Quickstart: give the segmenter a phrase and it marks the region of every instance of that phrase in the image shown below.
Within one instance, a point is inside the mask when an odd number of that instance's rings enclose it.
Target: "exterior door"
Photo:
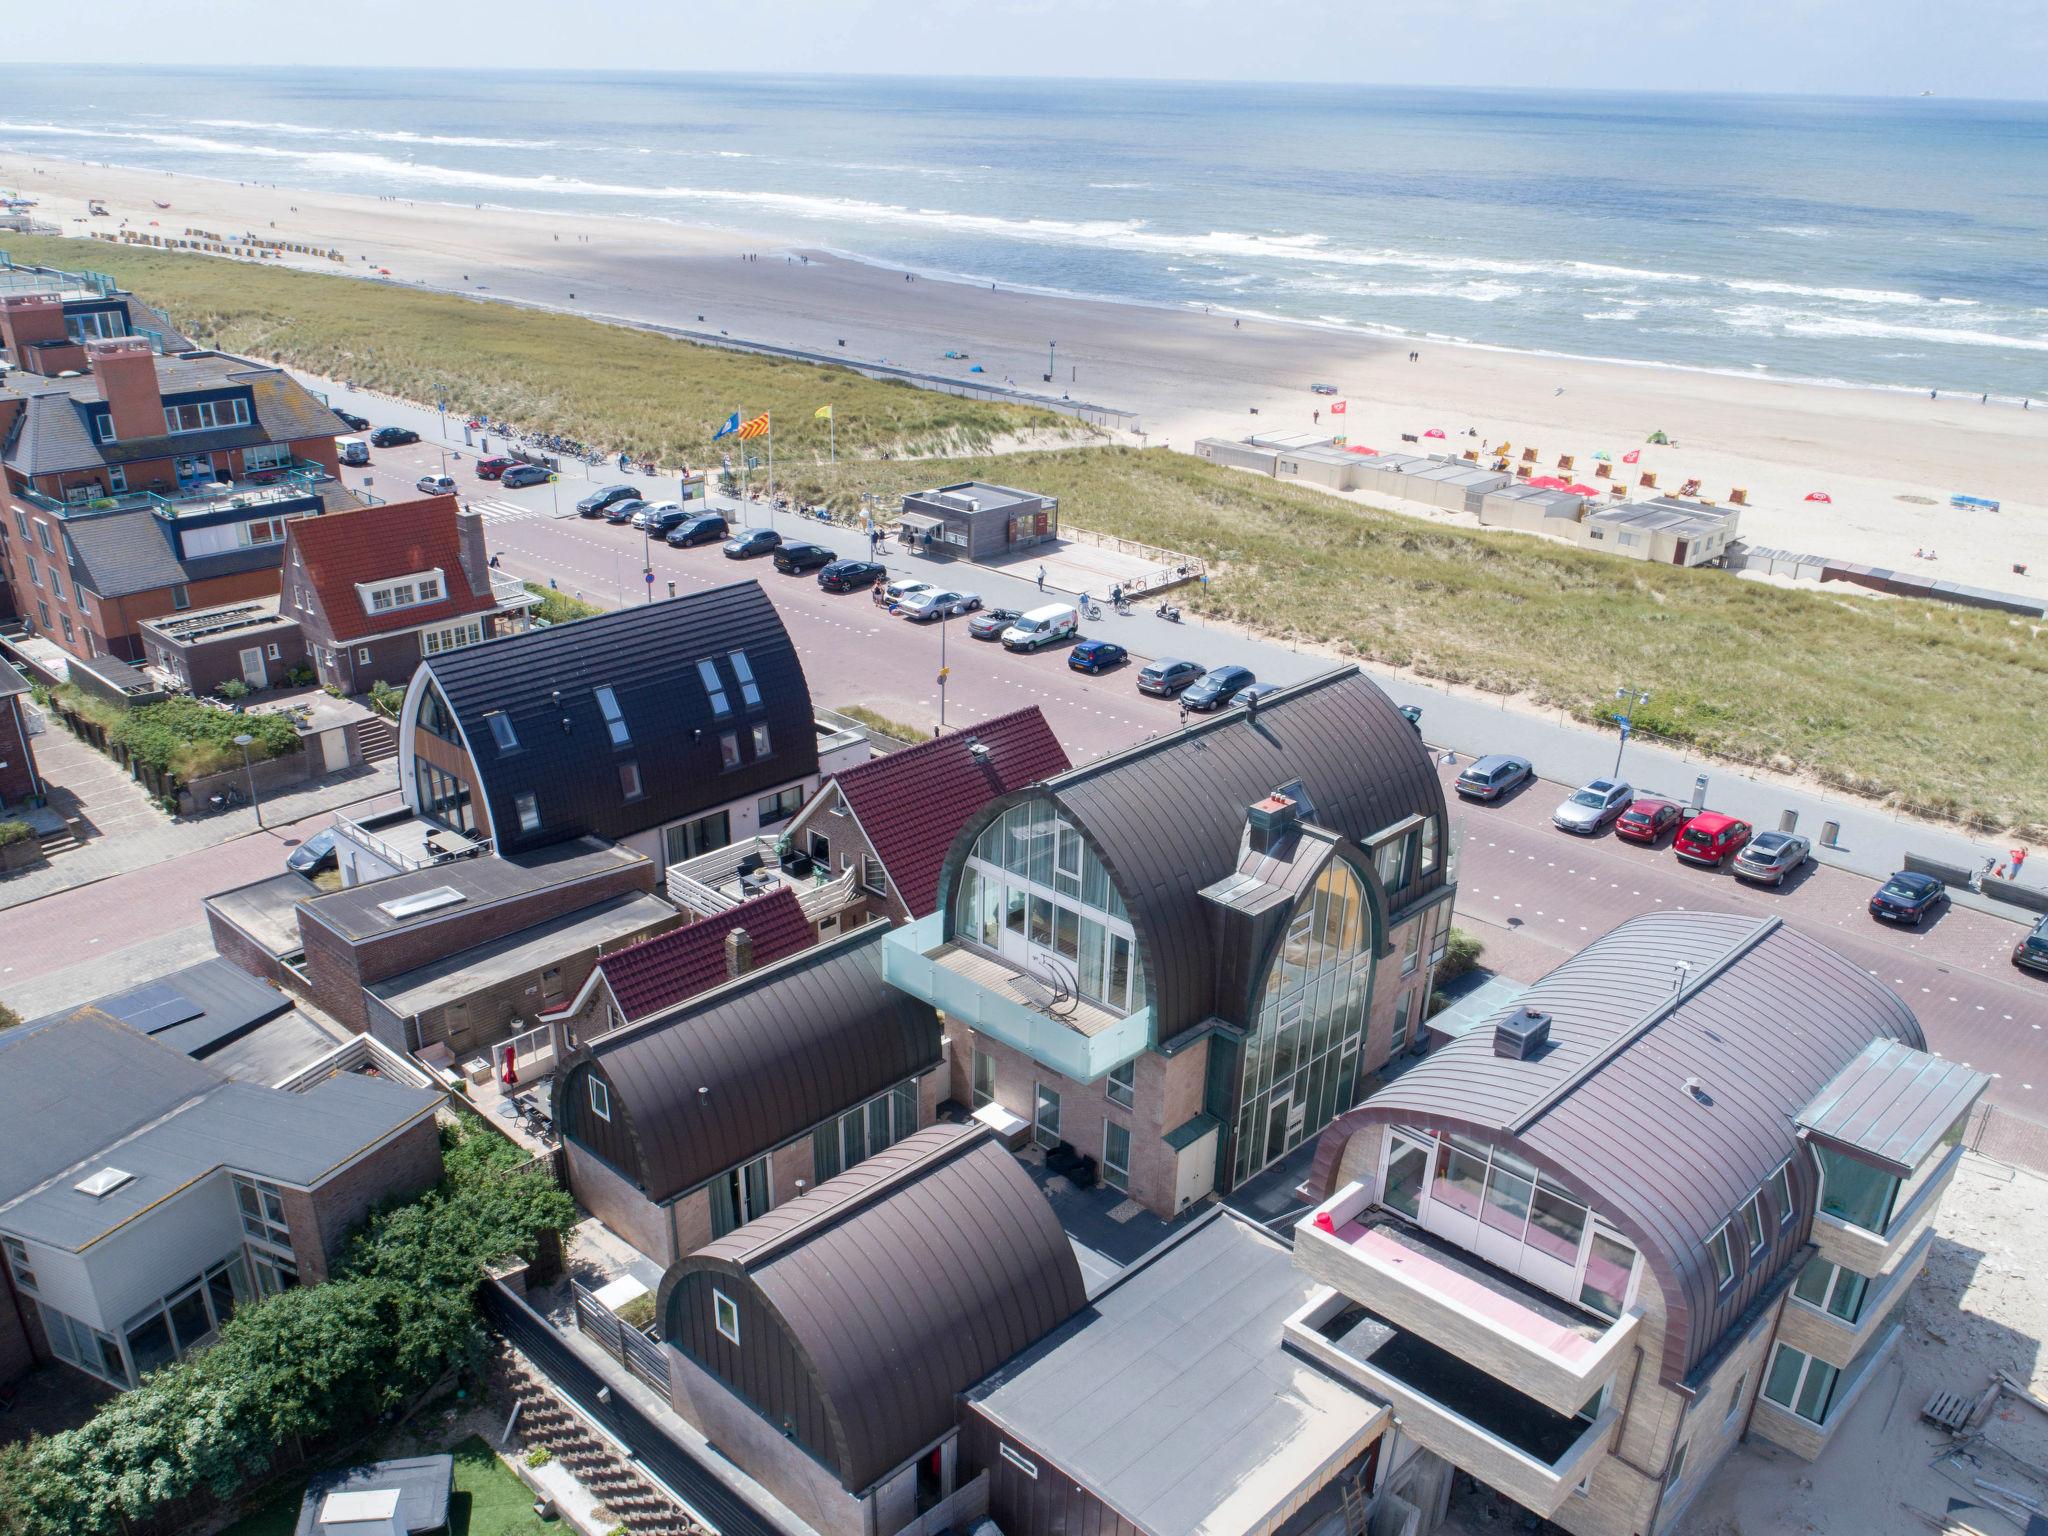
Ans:
[[[1681,539],[1676,541],[1673,563],[1681,566],[1686,565],[1689,545],[1687,540]]]
[[[241,649],[239,656],[243,679],[252,688],[263,688],[268,683],[263,654],[260,646]]]

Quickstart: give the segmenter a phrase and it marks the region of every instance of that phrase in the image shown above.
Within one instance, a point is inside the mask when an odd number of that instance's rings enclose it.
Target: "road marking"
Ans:
[[[502,500],[494,499],[468,503],[465,509],[476,514],[487,524],[522,520],[537,515],[538,509]]]

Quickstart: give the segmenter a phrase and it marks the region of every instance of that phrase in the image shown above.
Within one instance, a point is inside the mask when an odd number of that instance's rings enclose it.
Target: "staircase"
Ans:
[[[373,764],[397,756],[397,733],[394,724],[381,715],[373,715],[355,726],[355,741],[363,762]]]
[[[617,1447],[594,1432],[587,1422],[558,1399],[543,1377],[508,1343],[499,1339],[496,1350],[499,1377],[509,1396],[520,1406],[518,1426],[524,1447],[546,1446],[555,1460],[601,1503],[606,1514],[634,1536],[713,1536],[710,1532],[628,1465]]]

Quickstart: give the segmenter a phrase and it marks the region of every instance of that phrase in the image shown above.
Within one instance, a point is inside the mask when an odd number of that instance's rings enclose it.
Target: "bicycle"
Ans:
[[[1078,606],[1082,615],[1091,620],[1099,620],[1102,616],[1102,610],[1099,604],[1093,601],[1084,594],[1078,599]]]

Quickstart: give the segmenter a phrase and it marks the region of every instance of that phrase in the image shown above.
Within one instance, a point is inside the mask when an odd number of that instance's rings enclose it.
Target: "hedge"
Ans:
[[[0,847],[30,840],[35,836],[34,829],[24,822],[10,819],[0,821]]]
[[[274,714],[239,714],[187,698],[174,698],[124,711],[109,729],[109,745],[124,748],[131,763],[160,772],[171,772],[188,781],[241,763],[241,751],[233,739],[244,732],[254,738],[249,754],[257,761],[298,750],[298,733],[289,718]]]

